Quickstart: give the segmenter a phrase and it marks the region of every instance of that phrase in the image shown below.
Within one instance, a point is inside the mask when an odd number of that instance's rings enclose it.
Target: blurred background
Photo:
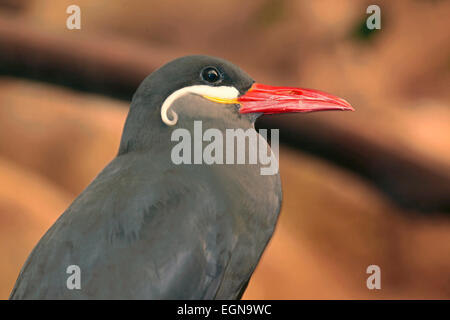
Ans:
[[[320,299],[450,298],[450,0],[362,1],[217,0],[162,1],[114,0],[0,0],[0,298],[7,299],[26,257],[39,239],[73,200],[115,155],[132,94],[144,77],[158,67],[174,58],[189,54],[208,54],[222,57],[240,66],[261,83],[315,88],[346,98],[358,111],[265,117],[256,123],[260,127],[281,129],[280,163],[284,200],[278,227],[244,295],[245,299]],[[66,7],[75,3],[81,7],[81,30],[68,30]],[[381,7],[381,30],[368,30],[366,9],[372,3]],[[373,264],[381,267],[381,290],[368,290],[366,268]]]

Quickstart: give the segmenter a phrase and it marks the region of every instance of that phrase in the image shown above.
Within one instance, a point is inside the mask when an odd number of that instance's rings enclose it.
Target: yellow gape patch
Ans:
[[[203,97],[211,101],[219,103],[228,104],[239,104],[239,102],[236,98],[232,99],[222,98],[218,97],[204,96]]]

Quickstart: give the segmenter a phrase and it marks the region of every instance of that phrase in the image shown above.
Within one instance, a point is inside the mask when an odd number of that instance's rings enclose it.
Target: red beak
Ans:
[[[241,103],[240,113],[257,113],[270,114],[296,112],[307,112],[331,110],[344,110],[354,111],[353,107],[345,100],[335,96],[322,92],[316,90],[291,87],[276,87],[255,83],[246,93],[237,99]]]

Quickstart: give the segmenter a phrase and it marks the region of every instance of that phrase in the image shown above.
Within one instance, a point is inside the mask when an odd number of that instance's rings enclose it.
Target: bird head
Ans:
[[[194,55],[175,59],[155,71],[142,82],[134,96],[123,134],[122,144],[137,135],[143,136],[157,127],[160,135],[164,129],[170,132],[171,128],[189,126],[195,120],[211,121],[212,125],[233,127],[252,126],[257,117],[266,114],[322,111],[327,110],[353,110],[350,104],[341,98],[316,90],[291,87],[275,87],[257,83],[246,73],[238,67],[229,62],[219,58],[200,55]]]

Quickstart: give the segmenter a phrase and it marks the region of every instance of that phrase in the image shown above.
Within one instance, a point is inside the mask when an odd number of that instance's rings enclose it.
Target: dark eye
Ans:
[[[202,78],[206,81],[210,83],[214,83],[219,81],[220,79],[221,81],[221,76],[219,72],[216,68],[210,67],[206,68],[202,71]]]

